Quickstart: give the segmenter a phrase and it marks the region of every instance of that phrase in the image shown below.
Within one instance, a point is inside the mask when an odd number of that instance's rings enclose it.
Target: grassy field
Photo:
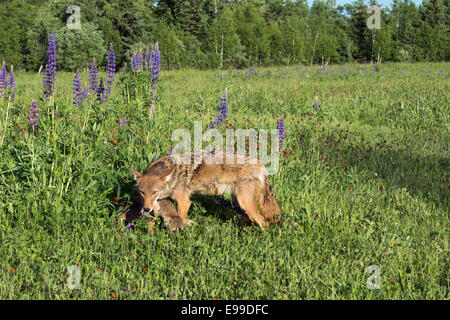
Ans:
[[[0,101],[0,299],[449,299],[449,293],[449,120],[450,110],[449,63],[430,64],[384,64],[375,67],[351,65],[328,67],[325,71],[303,66],[261,69],[247,76],[243,71],[162,71],[155,114],[149,121],[146,81],[127,87],[117,78],[112,96],[102,105],[91,96],[80,108],[72,104],[72,73],[57,73],[56,94],[49,102],[42,101],[42,75],[16,72],[17,95],[16,102]],[[285,150],[280,153],[280,170],[269,178],[285,216],[284,226],[262,231],[256,226],[246,227],[237,213],[217,205],[212,198],[195,197],[188,215],[196,224],[180,233],[171,233],[160,222],[153,235],[148,233],[146,219],[136,220],[136,229],[124,231],[125,222],[120,220],[122,209],[136,192],[130,166],[143,171],[150,162],[167,153],[172,144],[171,133],[178,128],[193,129],[193,121],[202,121],[205,130],[218,113],[219,99],[227,86],[229,103],[227,127],[276,129],[278,119],[285,114],[286,130]],[[80,289],[67,288],[68,266],[78,265],[81,272]],[[379,266],[380,289],[369,289],[366,283],[373,274],[365,272],[372,265]],[[30,103],[38,100],[40,120],[34,131],[29,123]],[[118,123],[125,115],[128,123],[122,128]],[[83,83],[88,81],[88,73],[81,73]],[[320,110],[313,110],[316,96]],[[57,107],[59,118],[53,117]]]

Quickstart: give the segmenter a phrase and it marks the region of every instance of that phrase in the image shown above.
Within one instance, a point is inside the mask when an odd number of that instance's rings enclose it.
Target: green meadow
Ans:
[[[74,73],[57,72],[55,95],[48,101],[42,99],[42,73],[15,72],[17,91],[15,102],[3,97],[0,102],[0,299],[423,299],[449,299],[449,167],[450,63],[387,63],[379,65],[353,65],[329,66],[321,72],[318,66],[300,66],[261,68],[247,76],[244,70],[161,70],[154,117],[149,118],[148,73],[117,73],[112,94],[103,105],[92,95],[79,106],[72,103],[72,84]],[[170,232],[159,219],[153,235],[147,231],[147,217],[136,220],[134,229],[124,229],[127,223],[120,218],[136,194],[131,166],[143,172],[150,163],[169,151],[173,130],[184,128],[192,132],[194,121],[201,121],[205,132],[218,113],[219,100],[226,87],[228,91],[228,120],[218,129],[276,129],[278,120],[284,117],[286,137],[278,172],[269,178],[285,218],[282,227],[274,226],[265,231],[256,226],[246,225],[239,214],[214,202],[214,198],[195,196],[188,214],[195,224],[179,232]],[[29,122],[31,101],[39,102],[39,123],[34,129]],[[80,269],[79,289],[70,287],[73,274],[67,271],[71,265]],[[88,82],[89,72],[82,72],[82,84]],[[379,275],[379,287],[370,286]],[[126,116],[126,124],[122,127],[119,122]],[[378,271],[366,272],[371,265]],[[318,101],[318,111],[312,107]]]

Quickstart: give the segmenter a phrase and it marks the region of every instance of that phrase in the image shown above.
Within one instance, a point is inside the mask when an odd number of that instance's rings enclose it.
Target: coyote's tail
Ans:
[[[257,202],[261,213],[267,222],[276,224],[281,225],[282,223],[282,213],[271,186],[267,176],[264,177],[264,182],[260,183],[258,192],[257,197]]]

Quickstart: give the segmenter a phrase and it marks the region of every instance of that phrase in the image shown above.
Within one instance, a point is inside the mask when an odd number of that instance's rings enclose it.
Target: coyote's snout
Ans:
[[[187,164],[172,160],[176,157],[170,155],[161,157],[150,165],[145,173],[141,173],[132,168],[139,190],[144,202],[144,211],[149,212],[157,209],[158,199],[170,198],[177,201],[179,216],[184,222],[191,203],[190,198],[191,194],[196,193],[207,195],[221,195],[225,193],[231,194],[234,201],[248,213],[250,219],[256,222],[262,228],[272,223],[281,223],[281,211],[267,177],[267,171],[261,161],[241,154],[220,152],[201,151],[190,153],[191,161]],[[216,163],[222,158],[221,164]],[[187,155],[182,155],[182,156],[185,160]],[[201,161],[197,160],[201,155]]]

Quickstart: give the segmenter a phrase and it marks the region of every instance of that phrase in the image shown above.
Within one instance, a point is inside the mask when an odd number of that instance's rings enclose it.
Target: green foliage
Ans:
[[[118,85],[118,89],[122,98],[126,103],[130,103],[138,98],[141,99],[141,104],[148,106],[150,102],[150,86],[151,74],[149,71],[135,72],[131,71],[131,68],[128,68],[128,72],[124,73],[120,73]]]
[[[94,57],[100,66],[105,58],[107,45],[104,42],[102,33],[96,29],[96,26],[90,23],[83,23],[81,29],[74,29],[72,30],[65,27],[60,28],[55,34],[56,38],[58,59],[58,63],[64,70],[75,70],[78,68],[83,69],[89,67]]]

